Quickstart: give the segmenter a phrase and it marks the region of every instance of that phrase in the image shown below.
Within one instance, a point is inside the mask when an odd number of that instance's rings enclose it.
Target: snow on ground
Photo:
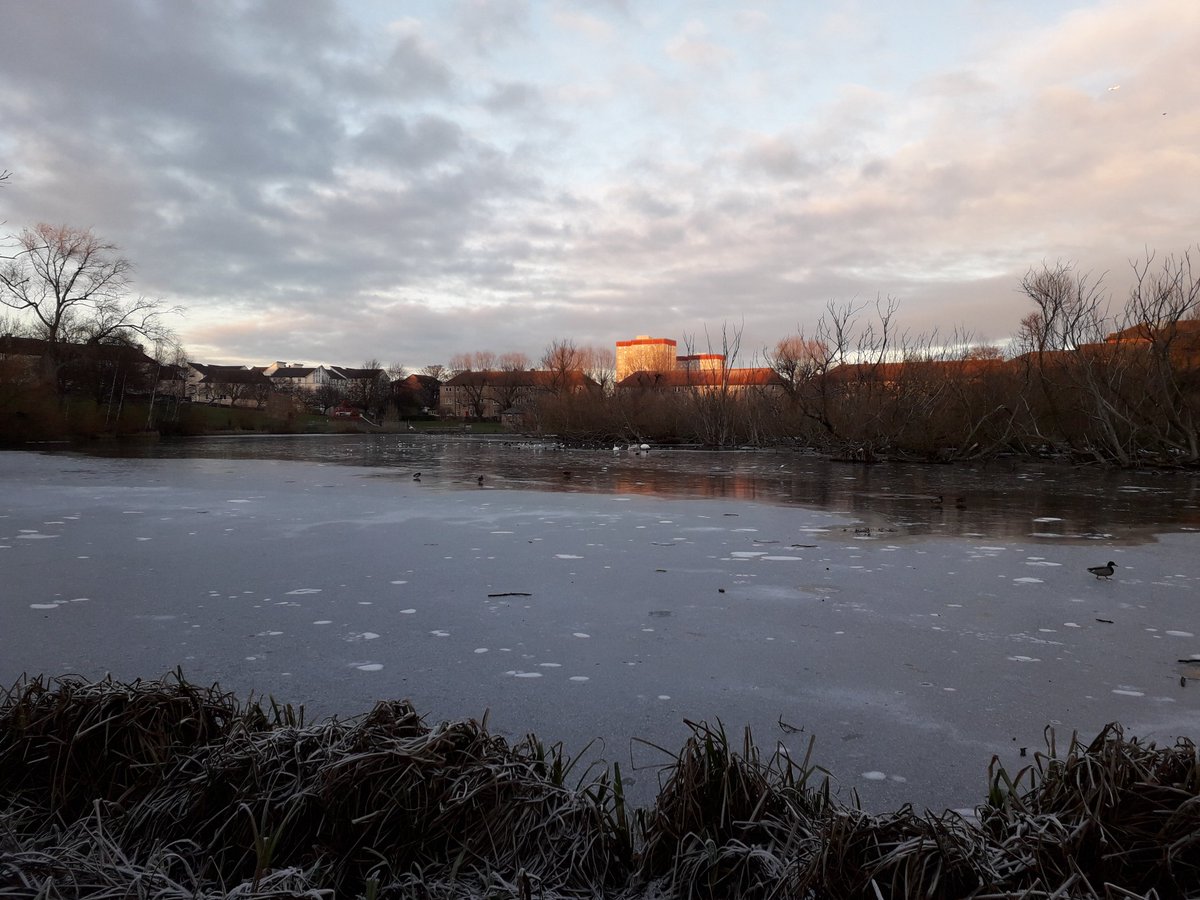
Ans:
[[[489,726],[515,740],[530,731],[577,752],[599,737],[591,752],[620,761],[640,803],[653,794],[660,746],[677,750],[688,733],[684,720],[720,720],[736,739],[747,724],[765,751],[779,744],[800,759],[815,735],[815,761],[833,772],[844,796],[856,789],[869,808],[970,806],[985,797],[987,764],[994,753],[1013,769],[1042,747],[1044,726],[1092,737],[1107,721],[1121,720],[1129,733],[1165,740],[1179,734],[1200,738],[1200,657],[1195,533],[1165,535],[1150,544],[1077,543],[1035,536],[1049,519],[1030,519],[1028,539],[907,538],[828,511],[739,501],[535,491],[442,491],[404,479],[381,480],[362,469],[297,462],[81,459],[72,455],[0,454],[0,675],[12,684],[23,672],[154,678],[180,665],[190,679],[305,704],[312,716],[361,714],[379,699],[408,697],[433,721],[489,714]],[[1119,565],[1112,580],[1095,579],[1085,569],[1111,559]]]

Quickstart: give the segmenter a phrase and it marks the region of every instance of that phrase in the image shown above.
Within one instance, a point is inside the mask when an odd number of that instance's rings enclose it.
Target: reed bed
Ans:
[[[829,774],[805,758],[794,760],[782,747],[764,755],[747,729],[734,741],[720,723],[688,722],[691,734],[679,752],[662,752],[659,795],[649,809],[626,807],[619,763],[587,766],[531,736],[512,744],[488,732],[486,720],[429,725],[407,701],[381,703],[360,718],[305,724],[301,710],[192,684],[177,672],[156,682],[25,677],[4,693],[0,708],[0,897],[59,898],[369,898],[723,898],[1046,898],[1200,896],[1200,758],[1190,739],[1163,748],[1128,737],[1114,723],[1087,744],[1075,736],[1061,749],[1052,731],[1028,767],[1010,774],[992,760],[989,793],[972,818],[911,809],[874,816],[832,794]]]

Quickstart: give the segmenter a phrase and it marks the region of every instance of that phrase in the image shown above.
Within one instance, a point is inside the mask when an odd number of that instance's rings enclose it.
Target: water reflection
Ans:
[[[868,466],[779,451],[730,452],[654,449],[644,453],[560,449],[550,443],[478,437],[347,435],[222,437],[98,448],[97,455],[137,458],[272,459],[361,466],[381,470],[370,477],[412,481],[412,472],[422,472],[421,490],[481,490],[477,477],[484,476],[483,490],[517,489],[739,500],[820,508],[852,515],[875,537],[890,540],[912,535],[950,535],[1074,542],[1101,539],[1141,542],[1156,533],[1200,530],[1200,485],[1190,473],[1129,472],[1006,461],[977,466],[932,466],[884,463]]]

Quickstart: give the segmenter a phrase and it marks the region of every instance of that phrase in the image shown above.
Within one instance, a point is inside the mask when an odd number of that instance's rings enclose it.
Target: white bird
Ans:
[[[1111,92],[1119,91],[1121,88],[1121,84],[1117,84],[1110,86],[1107,90]]]

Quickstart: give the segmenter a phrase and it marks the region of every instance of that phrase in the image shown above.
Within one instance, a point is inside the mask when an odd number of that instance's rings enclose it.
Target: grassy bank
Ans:
[[[531,736],[512,746],[475,720],[431,726],[406,702],[385,702],[358,719],[305,724],[299,711],[191,684],[178,674],[161,680],[128,684],[64,677],[23,679],[7,691],[0,706],[0,896],[193,898],[340,897],[399,898],[662,896],[701,897],[1177,897],[1200,892],[1200,761],[1190,740],[1157,749],[1108,726],[1092,743],[1049,744],[1021,774],[995,768],[976,822],[951,813],[921,816],[909,808],[873,816],[831,798],[823,772],[779,754],[764,757],[747,734],[735,742],[719,725],[692,724],[692,736],[660,773],[660,791],[651,809],[628,809],[621,794],[619,766],[578,771],[562,749]]]

